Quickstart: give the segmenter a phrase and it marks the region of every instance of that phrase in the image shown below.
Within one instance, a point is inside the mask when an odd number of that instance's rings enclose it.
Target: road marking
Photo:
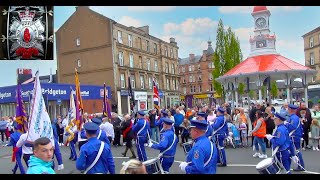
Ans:
[[[319,172],[305,171],[298,171],[301,172],[312,174],[320,174]],[[290,169],[290,171],[293,171],[293,169]]]

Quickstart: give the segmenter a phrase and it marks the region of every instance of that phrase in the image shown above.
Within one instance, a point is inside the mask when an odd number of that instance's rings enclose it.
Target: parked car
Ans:
[[[279,106],[277,105],[282,105],[286,102],[282,99],[276,99],[272,100],[272,105]]]

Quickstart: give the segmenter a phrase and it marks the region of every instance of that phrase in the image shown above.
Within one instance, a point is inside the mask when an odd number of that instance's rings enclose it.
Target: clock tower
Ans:
[[[254,37],[250,37],[250,42],[251,52],[249,56],[249,57],[267,54],[278,54],[276,51],[275,47],[276,37],[275,35],[270,35],[269,22],[270,12],[267,8],[266,6],[254,6],[253,11],[251,14],[253,16],[254,22]]]

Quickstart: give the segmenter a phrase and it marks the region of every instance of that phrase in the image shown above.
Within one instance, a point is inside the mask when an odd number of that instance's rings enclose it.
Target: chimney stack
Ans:
[[[189,54],[189,59],[190,61],[194,61],[195,57],[195,54]]]

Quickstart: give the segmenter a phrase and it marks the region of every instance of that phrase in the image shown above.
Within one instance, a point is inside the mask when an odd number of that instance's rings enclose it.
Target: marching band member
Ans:
[[[168,118],[163,118],[163,129],[160,135],[160,140],[159,144],[153,144],[150,139],[148,146],[151,147],[151,148],[160,150],[160,159],[161,165],[164,171],[168,172],[174,161],[174,157],[176,152],[176,148],[178,143],[178,138],[175,134],[172,128],[174,121]]]
[[[54,166],[52,167],[54,170],[55,165],[54,164],[54,156],[55,156],[58,162],[58,170],[63,170],[64,168],[64,166],[62,160],[62,156],[61,154],[59,145],[60,145],[58,141],[58,137],[57,126],[53,124],[52,123],[52,127],[54,138],[54,152],[52,164]]]
[[[12,162],[16,161],[16,163],[13,169],[12,170],[13,174],[16,174],[17,168],[19,168],[21,174],[25,174],[25,171],[21,161],[22,155],[22,148],[20,147],[16,147],[17,142],[19,139],[21,135],[21,133],[17,131],[17,127],[18,125],[16,121],[13,121],[13,131],[15,132],[10,135],[10,140],[8,144],[5,146],[13,146]]]
[[[186,162],[184,162],[180,163],[179,167],[188,174],[215,174],[216,172],[217,160],[218,155],[216,145],[207,138],[205,134],[208,124],[206,120],[191,120],[190,131],[191,138],[194,140],[194,144],[192,148],[189,152],[186,158]]]
[[[77,141],[78,137],[77,126],[74,121],[76,120],[72,120],[69,124],[67,128],[66,127],[66,131],[69,133],[69,137],[68,137],[66,145],[70,144],[69,145],[70,149],[70,155],[69,159],[73,161],[77,160],[77,155],[75,147],[75,145]]]
[[[288,105],[289,113],[289,118],[288,122],[284,121],[286,122],[284,123],[287,128],[289,132],[289,135],[291,139],[296,151],[297,151],[297,156],[299,157],[299,161],[300,167],[299,165],[297,169],[294,169],[294,171],[305,171],[303,157],[302,159],[301,148],[301,139],[303,135],[303,130],[301,122],[299,118],[296,114],[296,110],[298,107],[298,106],[291,104]]]
[[[278,159],[285,169],[287,174],[290,174],[290,169],[291,161],[290,156],[292,156],[294,161],[297,162],[299,158],[295,155],[296,153],[290,139],[288,130],[285,126],[283,122],[286,120],[286,117],[276,112],[274,118],[274,122],[277,128],[273,135],[273,136],[269,134],[265,135],[267,139],[271,142],[272,148],[274,151],[278,146],[278,150],[275,155],[276,155],[277,161]]]
[[[213,136],[215,137],[211,137],[215,140],[217,148],[218,148],[218,163],[222,163],[218,166],[227,166],[226,155],[224,148],[224,141],[227,136],[228,132],[228,128],[225,116],[224,115],[225,111],[223,108],[219,107],[217,110],[217,115],[216,119],[212,125],[211,124],[213,131]]]
[[[155,125],[159,127],[159,131],[161,131],[163,127],[163,118],[169,117],[168,116],[168,114],[166,110],[161,110],[161,116],[159,120],[156,120]]]
[[[81,171],[85,171],[84,174],[107,174],[108,172],[111,174],[115,174],[115,168],[114,161],[111,150],[109,145],[97,139],[97,132],[99,128],[99,126],[92,122],[89,122],[84,124],[84,128],[86,132],[86,135],[88,139],[88,142],[81,147],[79,157],[76,162],[76,168]]]
[[[205,117],[206,119],[206,114],[203,112],[198,112],[197,115],[197,120],[204,121],[202,120],[206,120]],[[208,125],[206,131],[206,136],[208,137],[212,136],[213,131],[212,126]]]
[[[79,152],[81,147],[81,146],[87,142],[88,142],[88,140],[86,136],[85,130],[84,130],[83,126],[86,122],[90,122],[89,120],[83,117],[83,122],[81,126],[82,126],[81,130],[82,131],[78,132],[78,146]]]
[[[144,119],[144,115],[145,115],[144,111],[138,111],[137,116],[138,119],[137,122],[132,128],[133,131],[136,136],[136,144],[137,152],[139,160],[143,162],[146,161],[147,161],[147,156],[145,150],[144,143],[147,143],[147,138],[151,131],[150,130],[150,126],[148,122]]]
[[[102,124],[102,120],[101,120],[97,118],[93,118],[91,121],[99,126],[99,128],[97,132],[97,139],[98,139],[105,142],[106,143],[110,146],[110,142],[106,134],[106,132],[100,129],[100,125]]]

